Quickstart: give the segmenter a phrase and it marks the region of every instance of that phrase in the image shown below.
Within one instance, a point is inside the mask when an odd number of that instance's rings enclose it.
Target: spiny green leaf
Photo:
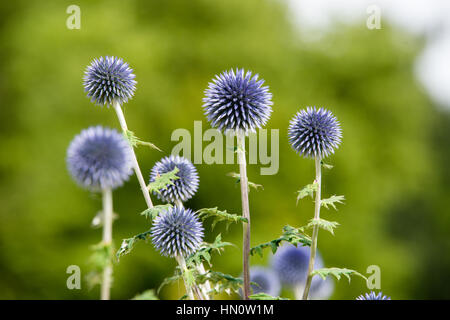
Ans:
[[[337,209],[335,205],[336,203],[340,203],[342,204],[345,199],[346,198],[342,195],[338,196],[334,195],[329,198],[323,199],[321,201],[321,206],[323,206],[328,209],[328,205],[332,206],[336,211]]]
[[[136,242],[139,241],[143,240],[143,241],[147,240],[150,236],[151,235],[151,231],[150,230],[143,233],[141,233],[131,238],[123,239],[120,249],[117,251],[116,255],[117,259],[118,259],[124,255],[128,254],[133,248]]]
[[[152,143],[140,140],[139,138],[135,136],[134,132],[127,130],[124,134],[125,137],[128,141],[130,145],[134,148],[138,146],[139,145],[144,145],[162,152],[162,150]]]
[[[270,295],[265,293],[256,293],[258,294],[253,294],[248,297],[252,300],[289,300],[288,298],[276,297]]]
[[[327,164],[322,161],[321,160],[321,164],[323,168],[328,169],[332,169],[333,167],[333,165]]]
[[[350,283],[351,277],[352,276],[358,276],[366,280],[367,282],[367,278],[363,275],[357,271],[345,268],[339,268],[334,267],[330,268],[323,268],[314,270],[311,274],[314,276],[315,275],[319,275],[325,281],[326,277],[331,275],[335,277],[338,280],[340,280],[341,276],[345,276],[348,280]]]
[[[164,279],[160,285],[157,290],[157,294],[159,294],[160,290],[165,286],[172,283],[176,282],[181,279],[182,279],[182,275],[178,268],[175,271],[175,272],[174,276],[168,277]]]
[[[152,220],[157,217],[160,213],[166,211],[172,207],[172,205],[170,204],[164,204],[162,205],[157,205],[152,208],[149,208],[140,213],[140,215],[142,215],[151,220]]]
[[[187,268],[183,270],[183,274],[184,280],[185,280],[188,287],[192,287],[195,282],[196,275],[196,271],[194,271],[194,269]]]
[[[248,185],[250,188],[254,188],[256,190],[260,189],[264,189],[262,185],[254,183],[250,181],[247,181]],[[233,178],[237,179],[236,182],[237,183],[241,182],[240,181],[240,174],[233,172],[231,172],[227,174],[227,175]]]
[[[264,249],[270,247],[272,251],[272,253],[276,253],[277,250],[283,241],[288,242],[296,246],[300,243],[303,246],[311,246],[311,241],[310,237],[304,234],[304,228],[295,228],[288,225],[283,227],[283,231],[282,235],[278,238],[270,241],[251,248],[250,253],[252,255],[259,254],[262,258]]]
[[[224,249],[224,247],[229,246],[233,246],[233,244],[229,242],[222,242],[221,235],[219,233],[213,243],[203,243],[197,251],[186,259],[187,266],[193,266],[201,264],[204,261],[208,263],[211,267],[211,254],[214,252],[221,253]]]
[[[317,226],[329,232],[334,235],[334,230],[339,224],[338,222],[330,221],[320,218],[318,219],[314,218],[312,219],[311,219],[307,226],[307,228],[311,228],[315,226]]]
[[[222,211],[216,207],[214,208],[204,208],[197,211],[198,217],[203,221],[207,219],[208,218],[213,218],[213,221],[211,226],[212,228],[213,229],[217,223],[222,221],[226,222],[226,228],[228,231],[228,228],[231,223],[244,222],[248,222],[248,220],[240,215],[232,214],[227,212],[226,210]]]
[[[104,269],[112,264],[113,248],[112,244],[106,244],[103,242],[98,243],[98,244],[91,246],[92,253],[90,257],[88,262],[93,270],[89,272],[85,278],[87,282],[89,290],[98,285],[102,284],[102,274]]]
[[[310,196],[312,199],[315,191],[316,192],[318,188],[318,184],[315,180],[312,184],[309,184],[302,188],[301,190],[297,191],[298,195],[297,196],[297,203],[298,205],[298,201],[308,196]]]
[[[149,191],[153,191],[159,193],[163,190],[167,189],[169,185],[174,185],[174,181],[180,178],[175,174],[177,174],[179,170],[176,166],[172,171],[159,175],[155,178],[155,181],[151,182],[147,187]]]
[[[198,274],[196,278],[196,284],[202,284],[208,281],[211,285],[212,289],[208,294],[218,294],[224,292],[230,294],[233,292],[238,293],[243,284],[242,278],[237,278],[230,275],[215,271],[210,270],[204,274]]]
[[[103,271],[105,267],[112,264],[113,250],[112,244],[105,244],[104,242],[100,242],[100,243],[91,246],[91,250],[93,251],[89,259],[89,262],[95,270]]]
[[[156,294],[154,289],[150,289],[141,293],[136,295],[136,296],[131,299],[133,300],[159,300]]]

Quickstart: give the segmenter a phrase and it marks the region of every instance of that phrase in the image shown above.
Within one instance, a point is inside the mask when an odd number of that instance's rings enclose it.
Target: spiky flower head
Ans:
[[[356,298],[356,300],[391,300],[391,298],[382,294],[382,292],[379,292],[377,295],[374,291],[370,291],[372,292],[367,293]]]
[[[333,153],[335,149],[339,146],[342,136],[342,131],[339,123],[334,115],[329,111],[323,108],[316,109],[316,107],[309,107],[305,110],[302,110],[296,114],[290,122],[288,133],[289,140],[294,150],[298,153],[305,157],[318,157],[323,158]]]
[[[75,181],[82,186],[92,191],[99,191],[106,188],[115,188],[122,185],[128,179],[132,172],[132,151],[130,146],[123,136],[115,130],[102,127],[103,126],[94,126],[84,130],[73,139],[67,150],[67,163],[68,169]]]
[[[253,292],[253,294],[264,293],[268,294],[272,296],[278,296],[280,292],[281,288],[281,284],[279,279],[276,273],[271,269],[258,266],[250,268],[250,282],[255,283],[251,285]]]
[[[92,60],[92,62],[86,69],[84,77],[84,87],[88,97],[91,98],[91,101],[99,105],[111,105],[115,101],[121,104],[126,103],[134,94],[136,82],[134,78],[133,70],[129,67],[128,63],[124,62],[121,58],[107,56]]]
[[[289,245],[285,245],[278,249],[272,260],[272,267],[283,284],[296,287],[306,282],[310,253],[309,247]],[[315,268],[319,268],[323,266],[322,260],[319,254],[316,254]]]
[[[153,182],[160,175],[173,171],[176,167],[179,171],[175,174],[180,178],[173,181],[173,185],[168,185],[166,189],[162,189],[159,193],[155,192],[158,198],[165,202],[173,203],[179,200],[183,202],[191,198],[198,189],[199,183],[199,177],[195,167],[187,158],[171,155],[169,157],[165,157],[155,164],[150,173],[150,182]]]
[[[153,227],[151,229],[151,233],[152,241],[156,249],[164,256],[171,256],[169,257],[181,256],[186,257],[195,252],[199,247],[203,240],[204,229],[198,218],[190,209],[186,209],[180,206],[174,206],[155,218]]]
[[[205,91],[204,103],[203,107],[208,120],[212,126],[223,132],[227,130],[240,131],[247,133],[263,126],[266,124],[272,111],[271,105],[273,104],[271,100],[272,96],[267,86],[263,86],[264,80],[258,78],[257,74],[253,76],[250,71],[244,72],[244,69],[236,69],[236,72],[233,70],[226,71],[214,78]]]

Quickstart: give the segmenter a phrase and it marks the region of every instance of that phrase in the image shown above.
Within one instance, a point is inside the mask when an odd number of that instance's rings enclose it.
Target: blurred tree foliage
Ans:
[[[0,298],[84,299],[98,297],[98,289],[89,290],[84,281],[81,290],[66,289],[67,265],[80,265],[84,277],[88,272],[89,246],[100,241],[100,232],[88,226],[101,205],[100,196],[82,191],[71,181],[65,167],[65,151],[72,137],[86,127],[96,124],[118,127],[113,110],[92,105],[83,93],[82,80],[84,69],[95,56],[112,55],[123,57],[135,69],[138,85],[136,96],[125,108],[130,127],[138,136],[159,145],[167,155],[176,143],[169,140],[175,128],[193,129],[193,120],[203,120],[203,129],[209,128],[201,109],[203,91],[214,74],[233,67],[242,67],[260,73],[274,94],[274,113],[267,127],[280,129],[280,169],[277,175],[260,177],[258,165],[249,166],[249,179],[264,186],[264,190],[250,192],[253,245],[276,238],[285,224],[304,225],[312,215],[313,205],[305,199],[296,206],[295,190],[313,181],[313,162],[299,157],[290,149],[286,135],[289,120],[296,111],[310,105],[325,106],[334,112],[342,124],[344,135],[342,147],[327,161],[335,166],[324,174],[324,196],[344,194],[347,200],[337,213],[324,210],[323,215],[341,223],[334,236],[322,232],[319,246],[327,266],[347,267],[364,272],[369,265],[379,265],[382,272],[382,291],[394,298],[450,298],[449,215],[449,115],[435,108],[414,78],[412,65],[421,45],[419,40],[387,27],[373,31],[367,30],[363,22],[354,27],[338,26],[315,42],[304,40],[292,21],[292,17],[283,1],[136,0],[78,1],[81,11],[81,30],[66,29],[66,9],[73,1],[21,1],[0,3],[0,151]],[[138,293],[158,286],[174,266],[173,260],[158,256],[150,244],[141,244],[115,266],[113,298],[128,299]],[[198,195],[186,204],[193,209],[217,206],[230,212],[240,212],[239,187],[225,174],[236,169],[234,165],[204,165],[198,165],[201,183]],[[143,217],[137,215],[146,207],[134,176],[127,185],[114,193],[115,210],[120,216],[114,226],[116,242],[148,229]],[[215,269],[235,275],[240,275],[241,227],[231,226],[229,234],[218,227],[206,237],[211,241],[217,232],[223,232],[223,239],[239,244],[215,259]],[[337,284],[334,299],[352,299],[368,289],[355,279],[350,285],[344,281]],[[153,165],[164,154],[142,147],[137,152],[146,176]],[[161,291],[161,298],[180,298],[183,286],[172,285]],[[268,264],[269,254],[263,259],[254,256],[252,264]]]

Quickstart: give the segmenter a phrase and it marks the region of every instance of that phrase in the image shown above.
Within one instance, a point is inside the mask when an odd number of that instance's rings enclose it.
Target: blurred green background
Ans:
[[[250,193],[253,245],[273,239],[279,235],[284,225],[302,226],[312,217],[313,203],[307,199],[296,206],[295,191],[314,180],[313,161],[298,157],[287,142],[287,124],[296,111],[309,105],[326,106],[337,116],[343,127],[343,143],[335,155],[326,160],[336,167],[324,173],[323,195],[344,194],[347,200],[337,213],[324,210],[322,216],[341,223],[334,236],[321,231],[319,246],[326,265],[352,268],[364,273],[369,265],[380,265],[382,291],[394,299],[450,298],[450,218],[448,206],[450,191],[449,114],[436,107],[413,75],[413,63],[424,42],[383,24],[382,30],[368,30],[363,22],[354,26],[339,25],[316,41],[306,41],[292,22],[286,5],[283,1],[239,0],[215,1],[206,0],[36,1],[21,1],[0,3],[0,299],[98,299],[98,287],[90,290],[83,280],[81,290],[68,290],[66,268],[73,264],[81,266],[83,278],[89,271],[90,246],[100,241],[101,231],[90,228],[90,222],[101,206],[101,197],[78,188],[67,173],[65,161],[66,148],[73,137],[86,127],[97,124],[118,127],[113,110],[92,105],[83,92],[82,79],[85,67],[96,57],[108,54],[123,57],[134,69],[138,83],[135,98],[124,107],[129,126],[141,139],[152,141],[168,154],[176,143],[169,140],[175,128],[193,129],[194,120],[203,121],[203,129],[210,128],[201,109],[203,92],[212,76],[226,69],[240,67],[259,73],[273,93],[274,111],[266,128],[280,129],[280,169],[277,175],[260,176],[259,165],[250,165],[249,179],[264,186],[264,190]],[[131,254],[122,258],[115,266],[114,299],[128,299],[147,289],[157,288],[164,278],[173,274],[174,260],[158,256],[150,243],[139,243]],[[194,209],[217,206],[230,212],[240,213],[240,188],[226,173],[238,170],[235,165],[204,165],[197,165],[200,176],[200,192],[186,205]],[[134,175],[127,184],[114,193],[114,209],[120,216],[113,227],[116,247],[122,239],[147,230],[151,226],[139,213],[146,207]],[[213,259],[214,269],[237,276],[241,273],[241,226],[233,225],[228,233],[220,226],[213,231],[207,226],[207,241],[222,231],[223,239],[238,244]],[[350,284],[345,280],[337,283],[332,299],[351,299],[368,290],[360,279],[354,279]],[[137,153],[145,177],[163,154],[141,146]],[[81,30],[66,29],[66,7],[75,3],[81,7]],[[159,298],[176,299],[183,295],[183,286],[174,284],[163,289]],[[268,250],[263,259],[254,256],[252,264],[267,264],[271,256]]]

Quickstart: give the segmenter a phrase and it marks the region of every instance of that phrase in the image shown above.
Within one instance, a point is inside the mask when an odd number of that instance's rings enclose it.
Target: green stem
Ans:
[[[154,207],[151,199],[150,194],[144,179],[138,163],[134,148],[132,148],[132,155],[133,167],[140,186],[142,192],[148,208],[150,209]],[[120,104],[116,101],[114,101],[113,106],[116,112],[121,128],[126,136],[128,129],[126,121]]]
[[[111,188],[107,188],[102,191],[102,198],[103,206],[102,210],[103,216],[103,233],[102,240],[104,245],[108,246],[112,246],[112,231],[113,211],[113,207],[112,192]],[[101,300],[110,300],[110,293],[112,274],[112,267],[111,262],[109,259],[108,262],[103,271],[101,287]]]
[[[309,261],[308,274],[303,295],[303,300],[307,300],[313,277],[312,273],[314,269],[315,258],[317,249],[319,226],[316,224],[313,229],[312,237],[312,241],[310,251],[310,257]],[[320,219],[321,195],[321,160],[318,156],[315,158],[316,178],[317,188],[316,192],[315,201],[315,210],[314,219]]]
[[[179,265],[180,266],[183,277],[183,280],[185,285],[186,291],[190,300],[195,300],[195,298],[192,287],[189,284],[184,275],[185,275],[185,272],[187,269],[186,263],[184,257],[180,255],[176,255],[175,258]]]
[[[241,202],[242,200],[242,216],[247,219],[248,223],[243,223],[243,278],[244,282],[243,291],[243,296],[244,300],[248,300],[250,293],[250,274],[249,269],[250,247],[250,212],[249,208],[248,187],[248,181],[246,168],[245,145],[245,135],[241,132],[237,132],[237,146],[238,160],[240,172]]]

